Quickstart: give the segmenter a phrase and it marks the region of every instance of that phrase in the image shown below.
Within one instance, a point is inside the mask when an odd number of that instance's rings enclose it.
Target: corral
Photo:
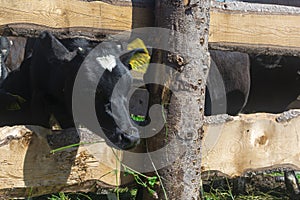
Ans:
[[[144,165],[143,160],[133,160],[131,152],[124,152],[112,149],[100,138],[88,138],[92,136],[87,129],[81,129],[81,140],[73,129],[46,132],[39,127],[14,126],[1,128],[0,137],[0,198],[29,197],[62,191],[69,192],[80,191],[84,192],[106,190],[122,186],[134,187],[133,178],[125,175],[119,169],[134,162]],[[249,173],[270,170],[279,170],[284,171],[299,170],[300,165],[299,138],[300,123],[299,98],[299,84],[292,88],[296,95],[292,107],[276,110],[272,113],[256,113],[260,108],[253,107],[257,99],[251,99],[253,104],[246,105],[244,113],[237,116],[221,115],[204,117],[204,127],[201,171],[205,176],[210,177],[220,173],[229,178],[248,175]],[[0,6],[0,32],[2,36],[17,37],[36,37],[44,30],[50,31],[58,38],[63,39],[80,37],[96,42],[104,41],[107,37],[130,29],[154,26],[155,7],[153,0],[120,0],[98,1],[62,0],[47,1],[47,0],[16,1],[3,0]],[[273,60],[268,64],[282,67],[282,59],[297,59],[300,55],[300,9],[298,4],[293,4],[288,2],[282,3],[291,5],[258,4],[249,2],[232,1],[227,2],[211,1],[208,45],[210,49],[226,51],[237,51],[249,54],[252,58],[258,55],[264,55]],[[97,144],[77,146],[53,153],[51,150],[77,143],[81,143],[98,140]],[[300,81],[300,63],[296,62],[295,67],[296,85]],[[147,151],[142,147],[134,150],[136,154]],[[39,136],[34,132],[43,133]]]

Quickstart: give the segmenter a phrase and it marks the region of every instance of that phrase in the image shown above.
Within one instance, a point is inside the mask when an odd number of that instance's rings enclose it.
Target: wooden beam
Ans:
[[[103,140],[89,146],[70,147],[52,154],[51,150],[70,144],[80,142],[75,129],[66,129],[62,135],[60,131],[55,131],[46,137],[39,134],[34,134],[37,132],[45,134],[45,129],[40,127],[36,127],[29,129],[23,126],[14,126],[12,127],[4,127],[0,128],[0,199],[7,199],[21,197],[30,197],[62,191],[69,192],[75,192],[79,191],[86,192],[97,192],[98,188],[106,190],[131,182],[132,180],[129,176],[125,177],[120,173],[120,164],[119,159],[122,160],[122,153],[116,150],[114,154],[112,150]],[[83,130],[83,138],[94,137],[95,135]]]
[[[124,6],[131,6],[135,7],[148,8],[153,7],[154,9],[155,1],[156,0],[100,0],[103,2],[108,3],[113,5]],[[92,1],[100,1],[98,0],[89,0]]]
[[[300,8],[275,5],[271,5],[255,4],[239,2],[231,2],[223,3],[213,2],[211,10],[210,39],[209,37],[210,47],[213,49],[220,49],[235,50],[250,53],[284,54],[291,55],[300,55],[300,23]]]
[[[299,139],[300,135],[299,127],[300,121],[300,110],[291,110],[282,114],[270,114],[262,113],[243,115],[232,117],[226,122],[217,123],[220,119],[224,120],[224,118],[215,116],[209,117],[207,121],[213,122],[204,126],[205,133],[204,135],[203,154],[202,169],[205,171],[218,171],[231,177],[244,175],[245,171],[252,170],[256,171],[258,170],[282,166],[293,166],[294,169],[300,169],[299,151],[300,143]]]
[[[102,40],[106,34],[111,34],[139,27],[148,27],[154,25],[154,13],[153,0],[141,1],[143,0],[117,0],[91,1],[91,2],[76,0],[35,0],[27,1],[17,0],[13,1],[7,0],[2,0],[0,6],[0,34],[8,35],[31,36],[35,36],[44,30],[52,30],[56,36],[61,38],[77,36],[85,36],[91,39]],[[255,4],[242,2],[230,2],[222,3],[213,1],[211,7],[211,15],[209,35],[209,44],[211,49],[231,50],[249,53],[256,53],[290,55],[300,55],[300,8],[287,6],[259,4]]]
[[[89,2],[76,0],[53,0],[49,1],[45,0],[38,0],[26,1],[18,0],[14,1],[6,0],[2,0],[0,6],[0,26],[2,26],[2,33],[5,31],[18,35],[18,32],[26,32],[25,28],[32,31],[29,33],[34,35],[37,29],[38,32],[47,29],[54,29],[54,31],[69,32],[94,32],[94,34],[102,34],[115,33],[122,31],[130,30],[133,28],[151,26],[153,23],[153,8],[149,8],[149,3],[145,2],[145,7],[132,6],[128,2],[124,1],[124,5],[114,5],[98,1]]]
[[[240,1],[252,3],[270,4],[283,5],[289,6],[293,6],[300,7],[300,2],[297,0],[238,0]]]

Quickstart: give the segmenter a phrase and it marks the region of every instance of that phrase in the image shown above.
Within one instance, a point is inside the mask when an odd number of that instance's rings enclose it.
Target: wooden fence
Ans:
[[[123,160],[121,152],[114,153],[104,142],[95,147],[99,149],[103,160],[98,160],[84,147],[75,148],[55,154],[50,153],[51,147],[45,138],[39,137],[30,130],[24,127],[5,127],[1,129],[0,160],[0,196],[8,197],[33,196],[58,191],[94,191],[99,187],[109,189],[124,184],[129,184],[133,180],[123,176],[118,170],[121,166],[118,159]],[[43,30],[50,30],[60,37],[84,36],[96,40],[101,40],[104,35],[117,33],[139,27],[148,27],[154,25],[154,9],[152,0],[145,1],[111,0],[107,3],[99,1],[61,0],[13,0],[2,0],[0,6],[0,34],[14,36],[35,36]],[[280,122],[275,121],[280,115],[264,114],[235,116],[231,122],[205,125],[203,164],[203,170],[216,170],[232,176],[241,175],[248,169],[255,169],[277,165],[291,165],[295,168],[300,167],[300,155],[298,151],[300,145],[299,116]],[[213,2],[211,9],[211,17],[209,35],[210,48],[216,49],[237,50],[250,53],[260,53],[290,55],[300,55],[300,8],[275,5],[253,5],[248,3],[238,2],[219,3]],[[207,134],[215,131],[216,136]],[[198,23],[202,23],[201,18]]]

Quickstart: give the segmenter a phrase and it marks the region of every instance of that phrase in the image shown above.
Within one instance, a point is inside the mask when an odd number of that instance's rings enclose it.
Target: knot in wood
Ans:
[[[188,6],[190,2],[190,0],[183,0],[183,2],[184,6]]]
[[[183,56],[176,54],[169,53],[167,57],[168,62],[173,66],[173,68],[179,72],[182,72],[184,68],[184,65],[188,64],[187,63],[186,59]]]

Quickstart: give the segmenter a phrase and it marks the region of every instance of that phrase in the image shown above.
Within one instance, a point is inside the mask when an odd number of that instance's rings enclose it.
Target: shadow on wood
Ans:
[[[46,131],[36,127],[33,129],[37,132],[41,132],[44,136],[36,134],[24,126],[16,126],[12,127],[6,127],[0,128],[0,172],[1,176],[0,183],[0,197],[9,198],[38,196],[44,194],[52,193],[60,191],[71,192],[79,191],[86,192],[90,191],[95,192],[100,188],[105,190],[120,185],[128,183],[133,180],[128,177],[122,179],[120,171],[120,164],[118,159],[122,160],[122,154],[118,151],[113,152],[111,147],[107,146],[104,141],[98,143],[76,147],[70,147],[63,150],[51,154],[51,150],[66,145],[74,143],[79,143],[79,138],[76,134],[76,129],[66,129],[62,135],[60,131],[54,131],[51,135],[45,136]]]

